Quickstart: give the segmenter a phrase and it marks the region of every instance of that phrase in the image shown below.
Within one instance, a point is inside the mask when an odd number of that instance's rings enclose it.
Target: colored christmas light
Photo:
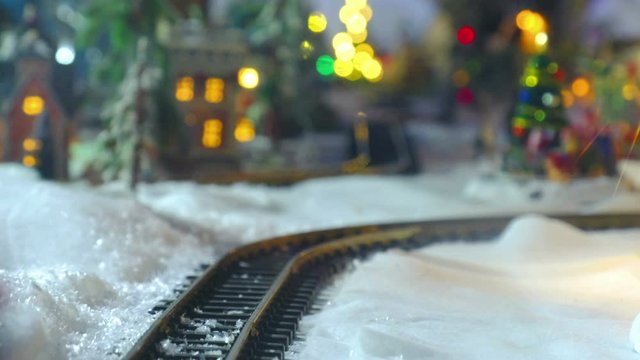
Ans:
[[[334,60],[331,56],[327,55],[322,55],[317,59],[316,64],[316,69],[319,74],[325,76],[329,76],[333,74],[334,70]]]
[[[457,36],[458,42],[463,45],[469,45],[473,43],[476,37],[476,33],[475,30],[470,26],[466,25],[461,27],[458,31]]]

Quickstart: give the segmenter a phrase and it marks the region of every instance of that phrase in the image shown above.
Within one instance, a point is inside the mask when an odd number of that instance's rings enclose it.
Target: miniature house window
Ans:
[[[255,137],[255,129],[252,121],[248,118],[244,117],[239,120],[236,126],[234,133],[235,138],[239,142],[248,142],[252,141]]]
[[[222,143],[222,136],[223,124],[221,120],[217,119],[209,119],[204,122],[203,128],[202,143],[203,147],[208,148],[218,148]]]
[[[224,99],[224,80],[217,78],[207,78],[205,85],[205,100],[210,103],[221,103]]]
[[[176,83],[176,87],[175,96],[178,101],[183,102],[187,102],[192,100],[194,96],[194,81],[192,77],[180,77]]]
[[[26,96],[23,101],[22,107],[23,111],[26,115],[33,116],[41,114],[44,110],[45,102],[43,98],[39,96]]]

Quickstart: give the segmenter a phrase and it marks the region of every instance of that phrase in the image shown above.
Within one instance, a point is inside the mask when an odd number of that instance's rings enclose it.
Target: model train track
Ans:
[[[477,219],[432,221],[386,225],[360,226],[288,236],[257,242],[232,251],[218,263],[210,267],[174,302],[164,312],[127,355],[126,359],[284,359],[287,349],[296,338],[299,320],[312,310],[319,292],[339,273],[355,259],[364,258],[373,253],[392,248],[414,249],[438,242],[458,240],[473,241],[486,241],[496,237],[512,218],[505,217]],[[640,215],[607,215],[603,216],[554,216],[559,219],[586,230],[617,228],[640,227]]]

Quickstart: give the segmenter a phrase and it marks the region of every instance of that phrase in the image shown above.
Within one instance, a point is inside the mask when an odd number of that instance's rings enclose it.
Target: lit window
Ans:
[[[192,100],[194,96],[194,81],[192,77],[182,77],[177,81],[176,86],[175,96],[178,101],[183,102],[187,102]]]
[[[204,122],[203,128],[202,145],[206,148],[218,148],[222,143],[222,136],[223,124],[221,120],[217,119],[209,119]]]
[[[248,142],[252,141],[255,137],[255,129],[253,123],[250,119],[245,117],[240,119],[236,125],[234,133],[235,138],[239,142]]]
[[[30,138],[26,138],[23,142],[23,149],[26,151],[30,152],[40,150],[41,146],[40,141],[36,139]]]
[[[22,160],[23,165],[27,167],[33,167],[37,165],[38,163],[38,162],[37,158],[31,155],[26,155],[28,156],[24,156]]]
[[[39,96],[26,96],[23,101],[23,106],[22,106],[24,113],[28,115],[33,116],[41,114],[44,110],[45,102],[43,98]]]
[[[205,100],[210,103],[221,103],[224,99],[224,81],[219,78],[210,78],[206,80],[205,89]]]

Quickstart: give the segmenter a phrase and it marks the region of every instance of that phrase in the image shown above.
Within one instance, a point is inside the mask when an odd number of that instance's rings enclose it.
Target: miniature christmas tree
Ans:
[[[535,55],[527,63],[521,81],[521,86],[511,126],[511,149],[506,159],[506,168],[511,171],[539,174],[544,174],[549,155],[561,151],[561,134],[569,125],[564,112],[564,108],[562,104],[558,64],[551,61],[546,55]]]

